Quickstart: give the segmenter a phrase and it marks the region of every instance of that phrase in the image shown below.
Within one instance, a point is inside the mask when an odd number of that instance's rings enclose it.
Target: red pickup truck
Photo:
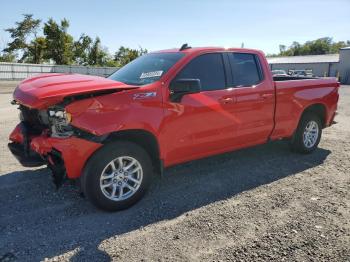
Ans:
[[[23,166],[34,166],[47,165],[51,169],[57,187],[66,179],[79,180],[82,191],[93,204],[105,210],[119,210],[129,207],[144,195],[155,173],[162,174],[165,167],[192,160],[281,139],[288,139],[292,150],[303,153],[310,153],[318,146],[323,128],[332,124],[337,108],[339,83],[333,78],[307,78],[283,76],[273,78],[263,52],[248,49],[194,48],[185,45],[178,49],[166,50],[147,54],[133,61],[106,78],[73,74],[49,74],[39,75],[22,81],[15,90],[13,103],[19,106],[21,121],[10,135],[9,148]]]

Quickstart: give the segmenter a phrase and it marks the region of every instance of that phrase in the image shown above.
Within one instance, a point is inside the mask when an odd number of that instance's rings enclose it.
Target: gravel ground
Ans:
[[[204,261],[350,261],[350,86],[342,86],[341,91],[338,124],[324,130],[323,137],[319,149],[310,155],[291,154],[286,143],[281,141],[188,163],[168,169],[164,179],[157,180],[145,198],[132,208],[116,213],[108,213],[97,210],[82,197],[73,186],[66,185],[56,192],[47,169],[25,169],[19,165],[6,148],[8,135],[17,121],[16,108],[8,104],[12,95],[3,93],[0,98],[0,261],[34,261],[47,259],[51,261]]]

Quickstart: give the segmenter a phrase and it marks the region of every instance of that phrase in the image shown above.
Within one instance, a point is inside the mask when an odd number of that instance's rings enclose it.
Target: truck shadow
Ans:
[[[31,253],[38,260],[42,260],[68,252],[74,252],[71,260],[76,261],[88,260],[103,261],[110,261],[110,256],[98,247],[106,239],[124,234],[163,220],[170,220],[190,211],[207,205],[214,202],[236,197],[242,192],[265,185],[322,164],[329,154],[329,150],[319,148],[311,155],[300,155],[289,152],[287,144],[283,142],[274,142],[269,144],[225,154],[192,162],[167,169],[164,178],[156,181],[144,199],[130,209],[115,213],[108,213],[97,210],[84,199],[80,197],[76,189],[68,184],[56,192],[46,169],[31,171],[15,172],[0,176],[0,204],[1,208],[0,221],[0,257],[9,252],[13,252],[14,256],[22,260],[26,254]]]

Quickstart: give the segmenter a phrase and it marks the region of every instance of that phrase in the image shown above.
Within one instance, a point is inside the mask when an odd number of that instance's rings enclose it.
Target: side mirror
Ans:
[[[180,102],[183,96],[187,94],[199,93],[201,90],[201,84],[199,79],[179,79],[172,81],[170,85],[170,95],[171,93],[170,100],[173,102]]]

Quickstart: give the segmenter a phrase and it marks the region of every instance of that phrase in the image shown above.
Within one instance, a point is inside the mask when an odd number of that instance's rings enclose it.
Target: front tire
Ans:
[[[117,141],[105,145],[90,158],[85,166],[83,176],[81,180],[81,186],[84,193],[89,200],[98,208],[109,211],[115,211],[125,209],[131,206],[140,200],[147,190],[152,179],[152,163],[150,157],[143,148],[134,143],[122,141]]]
[[[305,113],[302,117],[300,121],[297,129],[290,142],[290,146],[292,151],[300,153],[307,154],[313,152],[317,147],[320,141],[322,133],[322,126],[320,118],[316,114],[312,113]]]

